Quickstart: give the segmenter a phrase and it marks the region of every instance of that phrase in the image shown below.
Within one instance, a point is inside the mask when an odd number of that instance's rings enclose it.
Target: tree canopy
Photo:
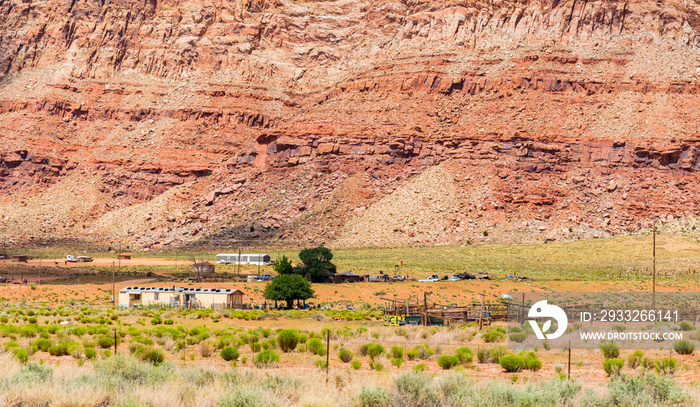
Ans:
[[[281,259],[278,261],[276,263],[273,267],[274,271],[279,275],[285,275],[292,274],[293,272],[293,267],[291,262],[284,254]]]
[[[311,287],[311,283],[299,275],[281,275],[269,283],[268,282],[263,294],[264,298],[274,301],[285,301],[287,304],[287,308],[292,308],[294,300],[306,300],[313,297],[314,291]]]
[[[323,246],[320,246],[315,248],[302,250],[299,254],[299,258],[304,263],[303,272],[306,277],[315,282],[323,282],[327,277],[329,272],[331,274],[336,274],[336,266],[330,261],[334,258],[331,250]]]

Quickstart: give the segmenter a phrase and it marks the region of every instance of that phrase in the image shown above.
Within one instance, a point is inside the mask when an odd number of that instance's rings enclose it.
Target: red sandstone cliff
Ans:
[[[669,229],[690,232],[700,209],[698,194],[700,100],[699,5],[685,2],[589,2],[307,1],[119,1],[115,2],[0,0],[0,232],[13,242],[42,239],[82,239],[106,242],[118,239],[147,247],[211,240],[360,245],[464,243],[469,240],[526,241],[578,238],[639,230],[655,215],[670,223]]]

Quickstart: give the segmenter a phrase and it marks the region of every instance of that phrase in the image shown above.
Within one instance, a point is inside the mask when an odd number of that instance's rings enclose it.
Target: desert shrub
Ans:
[[[205,358],[207,358],[211,356],[214,351],[214,348],[210,343],[206,342],[202,342],[200,345],[200,355]]]
[[[635,369],[640,365],[644,357],[644,355],[642,351],[637,350],[628,356],[627,363],[630,368]]]
[[[691,324],[686,321],[681,321],[683,322],[679,323],[679,326],[682,331],[691,331],[695,329]]]
[[[95,358],[97,354],[96,350],[93,348],[86,348],[85,347],[84,352],[86,358],[91,360]]]
[[[490,350],[485,348],[479,348],[477,351],[477,358],[480,364],[481,363],[487,363],[490,359]]]
[[[384,365],[378,361],[372,361],[371,360],[370,365],[375,371],[382,371],[384,367]]]
[[[535,352],[530,352],[526,353],[521,353],[519,356],[523,358],[524,362],[523,369],[531,370],[535,372],[540,370],[543,365],[537,356]]]
[[[413,350],[410,350],[406,352],[407,358],[410,360],[414,360],[418,358],[418,352]]]
[[[36,340],[34,344],[36,345],[38,349],[44,352],[48,352],[49,348],[53,345],[52,344],[51,340],[43,338],[39,338],[41,339]]]
[[[666,375],[670,375],[674,374],[677,368],[677,362],[674,358],[670,357],[660,358],[654,362],[654,368],[658,373]]]
[[[681,340],[674,342],[673,346],[676,353],[677,353],[681,355],[688,355],[693,354],[695,346],[696,345],[692,342],[687,340]]]
[[[396,395],[395,404],[401,406],[407,406],[436,407],[442,405],[439,392],[431,383],[431,378],[422,373],[417,373],[404,373],[398,376],[394,380],[394,384],[396,388]]]
[[[607,396],[599,398],[593,390],[587,390],[581,399],[581,405],[594,407],[601,406],[647,407],[656,406],[674,406],[689,405],[690,398],[674,380],[670,378],[651,373],[632,377],[624,375],[613,376],[608,385]]]
[[[473,354],[470,348],[466,347],[459,347],[455,352],[455,356],[460,360],[458,361],[462,364],[468,364],[472,362],[473,358]]]
[[[13,352],[14,356],[23,364],[27,363],[29,359],[29,355],[25,349],[20,348],[16,348]]]
[[[509,339],[515,342],[520,343],[524,342],[527,338],[528,334],[524,332],[514,332],[509,335]]]
[[[225,360],[228,361],[237,360],[240,355],[238,350],[234,347],[228,346],[222,349],[220,353],[220,357]]]
[[[403,358],[404,350],[402,347],[397,346],[393,346],[390,348],[390,352],[389,352],[392,358],[397,358],[401,359]]]
[[[493,331],[489,331],[482,333],[482,338],[483,338],[485,342],[490,343],[501,342],[505,339],[506,335],[502,332],[497,330],[491,330]]]
[[[272,350],[268,349],[256,354],[253,361],[255,366],[259,368],[272,367],[277,365],[280,360],[280,356]]]
[[[53,375],[53,369],[48,366],[38,364],[34,362],[29,362],[11,377],[10,382],[13,384],[33,384],[45,382],[51,379]]]
[[[219,401],[218,407],[276,407],[277,405],[268,401],[264,400],[258,389],[246,387],[240,387],[229,393],[223,396]]]
[[[325,356],[325,349],[323,345],[323,342],[318,338],[313,338],[308,341],[307,348],[311,353],[321,356]]]
[[[165,359],[162,351],[157,349],[147,348],[140,352],[139,356],[142,361],[150,363],[155,366],[159,365],[164,362]]]
[[[60,356],[67,355],[69,354],[68,347],[65,343],[61,343],[50,347],[49,350],[49,354],[53,356]]]
[[[621,371],[625,362],[621,359],[606,359],[603,364],[603,369],[608,376],[618,375]]]
[[[112,337],[108,336],[102,336],[97,339],[97,345],[102,348],[105,349],[110,348],[115,345],[114,344],[114,340]]]
[[[425,371],[427,367],[426,364],[422,363],[418,363],[420,364],[416,364],[413,368],[413,372],[418,373]]]
[[[353,369],[358,370],[360,369],[362,365],[361,361],[357,360],[351,362],[351,365]]]
[[[296,330],[290,329],[285,329],[278,332],[277,337],[277,341],[280,347],[283,352],[290,352],[294,350],[299,342],[299,336]]]
[[[326,360],[316,360],[315,362],[315,366],[320,369],[326,369],[328,365],[327,364]]]
[[[339,353],[339,359],[345,363],[349,363],[354,357],[353,353],[349,350],[345,349],[341,349]]]
[[[648,370],[654,369],[654,359],[650,358],[644,357],[641,362],[641,365],[646,369],[650,369]]]
[[[444,356],[441,356],[437,359],[437,363],[442,369],[447,370],[451,369],[451,368],[460,364],[460,360],[457,356],[443,355]]]
[[[139,343],[145,345],[153,345],[154,343],[155,342],[151,339],[146,337],[140,336],[135,336],[128,342],[133,343]]]
[[[600,347],[602,353],[606,360],[607,359],[615,359],[619,357],[620,352],[619,348],[615,343],[611,342],[610,343],[604,344]]]
[[[505,355],[500,357],[498,362],[501,366],[504,369],[508,372],[517,372],[527,366],[525,360],[522,356],[516,355]]]
[[[416,353],[416,355],[417,359],[424,360],[428,359],[430,356],[434,355],[435,351],[432,349],[426,344],[420,344],[422,345],[418,345],[413,349]]]
[[[499,346],[492,348],[489,352],[489,356],[491,360],[495,363],[499,363],[501,358],[506,355],[508,354],[508,350],[504,347],[500,346]]]
[[[373,343],[369,343],[366,349],[366,354],[373,360],[378,356],[384,353],[385,351],[384,347],[381,345]]]
[[[358,399],[358,407],[390,407],[392,404],[392,399],[388,392],[381,387],[377,387],[373,389],[366,388],[363,386],[359,394]]]
[[[131,384],[152,385],[163,384],[173,375],[173,365],[166,363],[156,366],[154,364],[144,362],[132,357],[120,354],[107,359],[95,361],[93,365],[96,373],[103,385],[107,388],[112,388]]]

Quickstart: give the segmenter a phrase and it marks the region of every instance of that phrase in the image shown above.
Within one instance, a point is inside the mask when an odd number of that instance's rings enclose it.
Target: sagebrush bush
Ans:
[[[253,360],[254,365],[259,368],[273,367],[277,365],[280,360],[280,356],[272,350],[268,349],[261,352],[256,355]]]
[[[278,332],[277,337],[277,342],[281,350],[286,353],[294,350],[299,342],[299,336],[296,330],[290,329],[285,329]]]
[[[432,349],[426,344],[422,344],[415,347],[414,347],[413,351],[416,352],[416,357],[421,360],[425,360],[435,354],[435,351]]]
[[[615,359],[619,357],[620,349],[615,343],[612,342],[601,345],[600,350],[601,348],[601,352],[605,358],[606,359]]]
[[[110,348],[114,346],[114,340],[112,337],[108,336],[102,336],[98,338],[97,343],[98,346],[104,349]]]
[[[276,404],[263,399],[260,390],[247,387],[239,387],[230,393],[223,396],[219,401],[218,407],[276,407]]]
[[[437,361],[438,366],[445,370],[448,370],[460,364],[459,358],[455,356],[447,355],[443,355],[438,358]]]
[[[462,364],[468,364],[472,362],[473,358],[473,353],[470,348],[466,347],[459,347],[455,352],[455,356],[460,360],[458,361]]]
[[[673,346],[676,353],[677,353],[681,355],[688,355],[693,354],[695,347],[695,343],[687,340],[680,340],[678,341],[674,342]]]
[[[442,405],[439,391],[432,385],[431,378],[422,373],[402,373],[394,379],[394,383],[396,390],[396,397],[395,404],[401,406],[437,407]]]
[[[625,362],[621,359],[606,359],[603,364],[603,369],[608,376],[618,375],[621,371]]]
[[[658,374],[670,375],[674,374],[677,368],[677,362],[674,358],[668,357],[658,359],[654,363],[654,368]]]
[[[491,360],[495,363],[499,363],[501,357],[502,357],[508,354],[508,350],[505,347],[501,346],[496,346],[489,351],[489,356]]]
[[[349,363],[354,357],[353,353],[349,350],[345,349],[341,349],[339,352],[339,359],[345,363]]]
[[[694,327],[689,323],[687,321],[683,321],[679,323],[679,326],[682,331],[691,331],[695,330],[695,327]]]
[[[517,355],[507,355],[500,357],[499,362],[500,366],[508,372],[517,372],[524,368],[526,365],[525,359],[521,356]]]
[[[392,358],[397,358],[402,359],[404,354],[404,350],[403,347],[397,346],[392,346],[390,349],[390,354]]]
[[[142,361],[147,362],[155,366],[159,365],[164,362],[165,358],[163,353],[160,349],[147,348],[139,353],[139,357],[140,357]]]
[[[240,354],[237,348],[231,346],[227,346],[222,349],[220,353],[220,357],[225,360],[228,361],[236,360],[239,358]]]
[[[522,332],[514,332],[509,335],[509,339],[515,342],[520,343],[524,342],[527,338],[529,334]]]
[[[391,364],[397,367],[401,367],[401,366],[403,363],[403,359],[401,358],[392,358],[391,360]]]
[[[486,348],[479,348],[477,351],[477,358],[479,363],[487,363],[490,359],[490,350]]]
[[[372,389],[367,388],[363,386],[360,391],[358,398],[358,407],[388,407],[392,405],[392,399],[389,393],[384,389],[380,387],[376,387]]]
[[[494,331],[489,331],[482,333],[482,338],[483,338],[485,342],[490,343],[503,342],[501,341],[505,340],[506,336],[503,332],[496,330],[492,330]]]
[[[630,368],[635,369],[641,364],[644,357],[644,353],[642,351],[638,350],[628,356],[627,363]]]
[[[362,365],[361,361],[357,360],[351,362],[351,365],[353,369],[358,370],[360,369]]]

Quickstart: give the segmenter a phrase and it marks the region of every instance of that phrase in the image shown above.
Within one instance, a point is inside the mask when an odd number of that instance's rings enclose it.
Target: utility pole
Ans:
[[[121,242],[119,243],[118,256],[118,263],[119,271],[121,271],[121,255],[120,257],[121,251]]]
[[[38,284],[41,285],[41,276],[42,272],[41,259],[39,259],[39,280]]]
[[[238,266],[237,279],[241,278],[240,277],[241,267],[241,248],[239,244],[238,257]]]
[[[330,329],[328,329],[327,334],[327,350],[326,354],[327,358],[326,363],[326,384],[328,384],[329,366],[329,360],[330,340]]]
[[[655,289],[656,281],[656,230],[655,221],[653,224],[653,256],[652,271],[653,275],[652,282],[652,289],[653,293],[652,298],[652,309],[655,309],[655,305],[656,287]]]
[[[480,311],[479,316],[479,330],[482,330],[483,326],[483,319],[484,309],[485,293],[482,293],[482,299]]]

